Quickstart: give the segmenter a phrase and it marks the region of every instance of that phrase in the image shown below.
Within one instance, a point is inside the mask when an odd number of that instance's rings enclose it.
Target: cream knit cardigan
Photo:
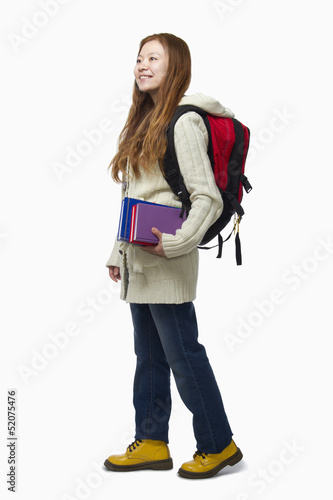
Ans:
[[[207,230],[217,219],[222,212],[223,204],[215,182],[209,158],[207,154],[208,134],[203,120],[196,112],[190,112],[183,115],[177,122],[175,128],[175,148],[179,164],[192,204],[189,216],[175,235],[163,233],[162,244],[166,257],[149,254],[137,245],[116,241],[106,266],[119,266],[121,275],[121,299],[129,303],[172,303],[176,304],[193,301],[196,296],[199,258],[197,246]],[[138,180],[134,176],[126,175],[127,184],[126,193],[123,189],[122,195],[171,206],[181,206],[181,202],[173,193],[160,171],[157,162],[149,174],[142,172]],[[180,104],[192,104],[198,106],[215,115],[233,117],[234,113],[214,99],[200,94],[183,97]]]

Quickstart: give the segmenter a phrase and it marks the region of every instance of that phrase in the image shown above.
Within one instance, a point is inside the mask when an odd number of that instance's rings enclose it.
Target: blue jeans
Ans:
[[[198,342],[198,331],[195,311],[193,302],[179,304],[130,304],[134,328],[134,343],[137,362],[134,380],[134,392],[133,401],[135,409],[136,439],[148,439],[168,441],[169,420],[171,411],[170,372],[171,367],[181,399],[193,415],[193,428],[198,450],[204,453],[219,453],[230,444],[233,434],[229,425],[218,386],[203,345]]]

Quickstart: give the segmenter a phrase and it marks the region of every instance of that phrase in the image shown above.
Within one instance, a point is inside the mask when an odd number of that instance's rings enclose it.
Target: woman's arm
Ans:
[[[173,258],[190,252],[199,244],[207,230],[218,218],[222,212],[223,202],[215,181],[210,161],[207,153],[208,141],[208,133],[202,117],[193,111],[182,116],[175,125],[175,147],[178,161],[185,185],[189,193],[192,205],[187,219],[183,224],[181,229],[177,230],[176,235],[162,234],[162,244],[164,252],[167,258]]]
[[[105,265],[110,268],[112,266],[120,267],[121,256],[119,251],[120,249],[120,244],[121,242],[116,239],[111,253]],[[123,189],[123,185],[121,185],[121,201],[124,199],[125,195],[125,190]],[[110,273],[110,269],[109,272],[111,278],[112,278]],[[119,214],[116,215],[119,216]]]

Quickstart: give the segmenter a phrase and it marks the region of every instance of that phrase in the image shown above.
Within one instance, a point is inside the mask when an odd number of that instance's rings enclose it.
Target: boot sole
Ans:
[[[210,478],[216,474],[222,469],[228,465],[232,466],[238,463],[243,457],[241,450],[237,447],[237,452],[233,455],[212,469],[206,472],[197,473],[184,470],[184,469],[180,468],[178,472],[179,475],[185,478],[192,479],[199,479]]]
[[[169,470],[173,468],[173,464],[172,457],[168,459],[155,461],[139,463],[140,464],[126,465],[119,465],[111,463],[108,459],[103,463],[108,470],[122,472],[140,470],[146,469],[159,470]]]

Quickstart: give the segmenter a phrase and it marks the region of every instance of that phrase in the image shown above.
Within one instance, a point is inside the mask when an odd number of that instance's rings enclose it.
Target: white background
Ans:
[[[7,390],[17,390],[17,499],[61,499],[148,498],[165,499],[208,495],[223,500],[314,498],[327,497],[331,482],[332,411],[330,405],[331,324],[332,230],[330,197],[333,177],[331,171],[331,67],[329,2],[244,0],[207,1],[191,0],[160,2],[151,0],[112,2],[104,0],[20,1],[1,3],[1,176],[0,191],[1,325],[1,388],[0,469],[1,497],[12,498],[7,490]],[[183,462],[191,459],[195,447],[190,414],[181,401],[174,386],[169,442],[175,469],[163,472],[105,473],[102,464],[111,453],[122,453],[133,438],[132,380],[135,364],[129,308],[119,300],[119,289],[111,284],[106,265],[117,228],[120,192],[107,170],[130,105],[133,81],[133,69],[140,40],[151,33],[170,32],[182,37],[190,46],[193,63],[192,84],[187,94],[199,92],[216,97],[251,129],[251,148],[246,170],[254,190],[242,200],[246,213],[241,225],[243,266],[236,267],[233,240],[226,244],[222,261],[215,260],[215,250],[201,253],[201,267],[196,305],[201,341],[205,346],[219,384],[237,445],[243,450],[244,460],[209,480],[192,482],[179,477],[176,472]],[[108,119],[109,132],[100,133],[100,143],[87,145],[87,134],[101,126]],[[65,165],[70,151],[77,150],[76,165]],[[55,338],[62,339],[62,347],[56,346]]]

